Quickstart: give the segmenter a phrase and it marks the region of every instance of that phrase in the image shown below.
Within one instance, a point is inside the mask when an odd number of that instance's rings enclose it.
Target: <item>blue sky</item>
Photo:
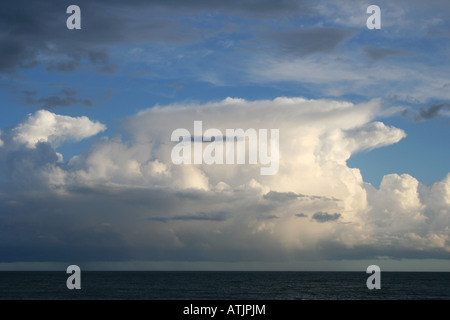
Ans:
[[[81,30],[66,29],[67,7],[72,2],[44,0],[40,1],[3,1],[1,10],[0,91],[2,114],[0,121],[1,230],[0,268],[13,269],[19,264],[54,266],[62,262],[104,267],[108,262],[122,268],[133,268],[132,262],[152,268],[163,268],[165,260],[189,268],[211,266],[227,268],[233,261],[243,268],[258,264],[277,269],[312,268],[325,265],[327,269],[350,269],[357,263],[375,262],[399,269],[449,270],[450,184],[449,172],[450,152],[449,6],[446,1],[377,1],[381,11],[381,30],[369,30],[366,26],[368,1],[271,1],[77,1],[81,11]],[[263,178],[245,166],[234,169],[224,166],[174,166],[169,160],[168,142],[172,131],[181,126],[192,129],[192,120],[202,120],[208,125],[223,128],[262,126],[280,128],[281,171],[272,177]],[[322,222],[313,217],[320,212],[331,218]]]

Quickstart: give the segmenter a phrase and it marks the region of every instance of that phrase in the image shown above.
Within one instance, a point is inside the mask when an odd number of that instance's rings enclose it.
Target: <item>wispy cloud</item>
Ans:
[[[326,212],[317,212],[312,215],[312,219],[318,221],[316,222],[325,223],[323,222],[337,221],[341,216],[341,214],[339,213],[335,213],[331,214]]]
[[[365,55],[370,59],[376,61],[383,60],[389,57],[394,56],[404,56],[408,54],[405,50],[400,49],[384,48],[370,46],[366,46],[362,48],[362,49]]]
[[[330,53],[341,43],[349,38],[354,33],[351,31],[337,28],[323,27],[319,27],[315,28],[308,28],[288,30],[268,34],[266,37],[276,43],[279,50],[278,51],[285,55],[293,57],[303,57],[314,54],[321,53]]]
[[[146,220],[153,221],[162,221],[160,222],[174,221],[222,221],[226,220],[227,212],[199,212],[194,214],[186,214],[171,216],[154,216],[146,218]]]
[[[46,109],[54,109],[62,107],[70,107],[74,105],[80,104],[87,107],[93,107],[93,102],[89,99],[82,99],[77,97],[77,91],[69,88],[64,88],[59,91],[57,95],[51,95],[47,97],[38,97],[38,91],[34,90],[31,91],[27,90],[22,91],[23,97],[20,101],[24,104]]]

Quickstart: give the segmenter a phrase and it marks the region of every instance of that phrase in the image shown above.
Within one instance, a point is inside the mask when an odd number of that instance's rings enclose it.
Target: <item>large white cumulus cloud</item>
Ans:
[[[327,194],[328,182],[324,182],[337,166],[344,166],[352,180],[356,172],[346,167],[346,161],[353,152],[395,143],[405,136],[402,130],[395,128],[389,128],[378,122],[370,122],[380,107],[378,100],[356,105],[345,102],[318,100],[307,100],[300,98],[280,98],[264,101],[249,101],[229,98],[219,102],[196,105],[175,105],[151,108],[128,119],[125,125],[132,142],[128,144],[116,140],[104,141],[96,146],[83,160],[84,170],[92,175],[104,178],[103,172],[109,168],[110,173],[107,177],[116,183],[129,182],[144,184],[161,183],[175,187],[185,187],[174,183],[175,176],[170,173],[175,170],[178,175],[185,171],[203,173],[209,181],[198,185],[208,190],[220,183],[225,183],[234,187],[256,180],[271,190]],[[171,150],[175,144],[170,139],[172,131],[178,128],[185,128],[193,134],[194,120],[202,120],[204,129],[216,128],[222,131],[239,128],[276,129],[280,129],[280,169],[276,175],[261,177],[259,173],[259,166],[243,165],[217,165],[173,166],[171,159]],[[102,166],[105,170],[89,170],[98,165]],[[158,176],[165,176],[165,180],[157,179]],[[73,164],[80,162],[78,158]],[[320,174],[324,169],[328,172]]]
[[[175,188],[196,188],[213,191],[224,186],[235,188],[252,185],[260,188],[263,193],[271,191],[288,192],[339,198],[339,210],[349,212],[347,216],[352,216],[355,211],[366,207],[365,200],[366,196],[359,170],[350,168],[345,164],[352,153],[364,149],[374,148],[394,143],[405,137],[405,133],[400,129],[388,127],[380,122],[370,122],[380,110],[380,102],[376,100],[356,105],[348,102],[324,100],[308,100],[301,98],[281,98],[271,100],[249,101],[229,98],[222,101],[198,105],[175,105],[152,108],[141,112],[127,120],[125,126],[131,138],[131,143],[113,140],[99,142],[88,154],[69,163],[74,166],[70,178],[95,181],[99,179],[113,183],[146,186],[153,185]],[[260,165],[173,165],[170,156],[174,143],[170,141],[172,131],[178,128],[185,128],[193,134],[193,125],[195,120],[202,120],[204,129],[216,128],[225,133],[226,129],[280,129],[280,161],[278,173],[270,176],[260,176]]]
[[[47,114],[36,114],[4,135],[9,137],[0,148],[4,165],[11,172],[19,171],[21,162],[11,167],[8,145],[20,139],[32,152],[31,159],[40,153],[43,165],[31,167],[45,186],[42,203],[29,194],[22,197],[2,193],[3,208],[11,221],[15,221],[18,208],[37,207],[29,214],[31,222],[44,216],[53,222],[48,225],[40,224],[39,230],[27,234],[21,241],[59,248],[70,247],[82,257],[82,253],[71,247],[76,241],[87,247],[92,239],[96,244],[90,247],[98,255],[97,260],[107,259],[232,261],[241,260],[271,260],[319,258],[366,258],[380,256],[450,258],[450,175],[430,186],[424,186],[411,175],[386,175],[378,189],[364,182],[359,169],[348,167],[346,162],[354,152],[390,145],[406,137],[405,131],[374,120],[384,112],[378,100],[357,104],[339,101],[281,97],[273,100],[249,101],[229,98],[222,101],[202,104],[177,104],[150,108],[130,117],[124,122],[125,138],[112,137],[96,140],[87,151],[65,162],[58,160],[54,148],[69,137],[77,139],[99,132],[105,127],[86,118],[83,123],[89,123],[88,130],[75,133],[65,125],[46,125],[53,130],[32,130],[30,124]],[[173,165],[170,156],[175,142],[170,141],[172,130],[184,128],[192,132],[194,120],[202,120],[203,129],[216,128],[223,132],[227,129],[279,129],[279,171],[276,175],[260,176],[259,165]],[[35,227],[33,223],[20,219],[20,231]],[[59,118],[54,114],[53,119],[65,119],[63,123],[74,121],[71,117]],[[7,232],[2,236],[12,240],[15,236]],[[7,176],[11,185],[16,175],[11,174]],[[74,228],[80,233],[62,232]],[[19,138],[19,132],[27,133]]]

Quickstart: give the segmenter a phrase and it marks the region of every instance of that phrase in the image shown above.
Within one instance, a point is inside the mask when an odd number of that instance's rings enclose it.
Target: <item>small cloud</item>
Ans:
[[[221,211],[219,212],[200,212],[193,214],[188,213],[180,215],[172,216],[159,216],[149,217],[145,220],[156,221],[164,222],[171,221],[222,221],[226,220],[226,212]]]
[[[400,49],[383,48],[379,48],[371,46],[366,46],[362,49],[364,53],[370,60],[377,61],[385,59],[390,56],[403,56],[409,54],[405,51]]]
[[[264,216],[258,217],[258,220],[271,220],[278,219],[281,217],[274,215],[266,215],[268,216]]]
[[[103,50],[94,50],[87,53],[88,57],[91,62],[97,64],[108,64],[109,62],[109,55],[107,51]]]
[[[298,193],[292,192],[283,192],[271,191],[263,195],[263,198],[267,200],[283,202],[296,200],[299,199],[319,200],[328,201],[339,201],[339,199],[333,197],[329,197],[313,195],[306,195]]]
[[[292,192],[283,192],[271,191],[266,194],[263,195],[263,198],[268,200],[277,201],[289,201],[294,200],[298,198],[305,197],[305,195],[299,194]]]
[[[316,212],[312,217],[312,219],[316,220],[316,221],[321,223],[338,220],[341,216],[341,214],[339,213],[330,214],[326,212]]]
[[[299,213],[294,215],[297,217],[302,218],[308,217],[309,216],[303,213]]]
[[[69,88],[62,88],[58,94],[45,97],[37,97],[38,93],[36,90],[26,90],[22,91],[23,96],[22,99],[22,103],[29,105],[34,105],[44,109],[55,109],[61,107],[70,107],[74,105],[79,104],[83,105],[87,107],[93,107],[93,102],[89,99],[83,99],[76,97],[77,91]]]
[[[419,113],[415,115],[414,119],[416,120],[414,121],[421,121],[434,119],[440,116],[441,114],[440,115],[441,110],[446,110],[444,109],[450,110],[450,103],[448,102],[444,102],[440,103],[432,104],[430,106],[426,107],[422,107],[419,109]]]
[[[75,70],[79,65],[79,61],[74,59],[69,59],[71,60],[63,60],[55,62],[51,62],[46,65],[46,70],[48,71],[67,72],[71,72]]]
[[[327,53],[331,52],[341,43],[348,39],[353,33],[350,31],[337,28],[323,27],[319,27],[317,28],[287,30],[269,34],[266,38],[273,40],[278,46],[282,52],[288,55],[298,57],[303,57],[318,53]]]
[[[106,64],[98,69],[98,71],[105,73],[110,73],[110,74],[114,73],[118,70],[118,66],[115,64]]]

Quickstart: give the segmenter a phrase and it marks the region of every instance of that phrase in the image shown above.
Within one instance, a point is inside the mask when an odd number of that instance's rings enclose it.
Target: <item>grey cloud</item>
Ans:
[[[118,66],[114,64],[109,64],[104,66],[103,66],[100,68],[98,70],[103,73],[109,73],[111,74],[116,72],[118,68]]]
[[[120,247],[112,242],[108,246],[95,244],[81,245],[74,244],[68,245],[50,245],[46,246],[44,251],[42,246],[36,245],[32,246],[22,245],[14,245],[2,247],[0,249],[1,262],[14,262],[18,261],[29,262],[46,262],[49,258],[56,262],[68,262],[72,261],[83,262],[94,261],[100,257],[106,261],[119,261],[131,259],[130,250],[122,242]]]
[[[44,191],[35,184],[35,190],[30,190],[30,194],[22,190],[19,194],[10,193],[8,201],[0,201],[0,229],[2,245],[0,249],[0,261],[4,262],[23,261],[92,261],[100,257],[108,261],[131,259],[130,251],[121,235],[102,223],[102,221],[108,221],[104,216],[100,215],[102,220],[85,215],[80,205],[75,201],[69,201],[72,209],[66,208],[64,202],[68,200],[57,196],[48,190]],[[87,221],[91,221],[92,225],[86,225]]]
[[[155,221],[167,222],[168,221],[187,221],[191,220],[196,221],[194,220],[203,221],[222,221],[226,220],[227,213],[222,211],[220,212],[200,212],[193,214],[186,214],[171,216],[155,216],[146,218],[146,220]]]
[[[8,149],[8,146],[3,146],[0,151],[0,179],[8,183],[8,189],[26,189],[41,188],[45,183],[37,173],[49,166],[56,163],[58,159],[54,149],[47,143],[42,143],[37,144],[35,149],[25,148],[24,146],[14,149]],[[8,132],[2,132],[2,139],[8,141],[12,138],[8,136]]]
[[[0,42],[0,72],[5,72],[9,73],[14,71],[16,67],[28,68],[37,66],[38,62],[34,60],[35,56],[35,51],[29,49],[23,44],[13,39],[2,39]]]
[[[69,72],[73,71],[80,65],[80,61],[72,59],[73,60],[65,60],[54,62],[56,61],[52,61],[47,64],[46,69],[48,71]]]
[[[36,1],[2,1],[0,9],[0,30],[7,30],[0,40],[0,72],[11,73],[18,68],[31,67],[41,64],[45,64],[48,71],[70,72],[74,70],[81,64],[82,60],[97,65],[109,66],[108,47],[119,43],[127,43],[134,40],[142,41],[147,38],[164,40],[174,38],[170,35],[179,34],[185,39],[190,38],[186,32],[174,32],[180,30],[176,22],[167,20],[160,25],[152,28],[138,22],[143,14],[140,9],[136,8],[137,17],[129,16],[122,11],[124,5],[118,4],[114,5],[108,2],[77,1],[82,13],[82,30],[67,30],[66,25],[66,8],[72,2],[64,1],[55,2],[50,0]],[[53,59],[48,63],[48,57]]]
[[[260,216],[262,224],[266,218],[275,224],[283,221],[274,215],[272,210],[264,211],[248,195],[215,193],[190,190],[176,191],[165,188],[148,188],[111,185],[92,185],[67,188],[63,194],[38,187],[33,181],[28,193],[21,188],[20,193],[10,192],[0,192],[0,262],[23,261],[126,261],[134,260],[203,261],[269,261],[284,260],[290,256],[311,258],[319,255],[328,259],[361,259],[381,256],[399,258],[449,258],[449,253],[443,248],[420,250],[402,247],[396,244],[388,245],[376,241],[370,245],[357,245],[348,247],[332,234],[312,247],[286,249],[266,231],[253,233],[251,228]],[[316,212],[314,220],[333,221],[338,220],[341,214]]]
[[[300,29],[281,31],[276,33],[272,33],[266,36],[269,39],[275,42],[281,52],[289,56],[298,57],[303,57],[318,53],[328,53],[332,51],[341,43],[350,38],[353,33],[352,31],[329,27],[318,27],[316,28]]]
[[[440,113],[440,111],[446,109],[450,110],[450,103],[448,102],[444,102],[440,103],[432,104],[430,106],[426,107],[421,107],[419,110],[418,114],[415,115],[414,118],[416,121],[429,120],[439,117]]]
[[[309,216],[303,213],[297,213],[299,214],[295,214],[295,216],[301,218],[307,217]]]
[[[268,200],[275,201],[288,201],[293,200],[299,198],[305,197],[305,195],[292,192],[283,192],[271,191],[263,195],[263,198]]]
[[[377,61],[385,59],[390,56],[402,56],[407,55],[407,52],[403,50],[399,49],[384,48],[380,48],[371,46],[366,46],[362,49],[365,56],[374,61]]]
[[[134,6],[143,6],[147,5],[155,7],[168,9],[192,13],[193,12],[214,12],[240,14],[250,15],[255,17],[271,15],[277,15],[308,14],[314,11],[313,4],[310,0],[230,0],[226,1],[216,0],[193,0],[189,1],[179,0],[154,0],[150,2],[143,0],[134,0],[125,2],[129,5]],[[112,1],[103,0],[107,3],[111,3],[123,5],[123,1],[118,0]]]
[[[338,220],[341,216],[341,214],[340,213],[336,213],[330,214],[326,212],[316,212],[312,217],[312,219],[316,220],[316,221],[321,223]]]
[[[272,255],[266,251],[272,249],[269,240],[257,235],[249,238],[233,223],[217,224],[228,219],[229,212],[224,210],[214,211],[197,211],[197,213],[162,216],[157,212],[176,212],[183,208],[223,206],[230,202],[219,195],[214,195],[215,199],[214,203],[208,204],[210,195],[201,192],[201,204],[192,202],[187,193],[185,199],[180,193],[165,189],[91,186],[87,188],[71,189],[70,197],[40,188],[15,194],[10,191],[7,197],[0,193],[0,240],[2,244],[0,262],[21,261],[99,261],[110,261],[135,259],[150,260],[220,260],[245,259],[250,256],[257,257],[261,254]],[[187,222],[193,222],[192,229],[159,224],[159,222],[179,222],[185,226]],[[248,245],[257,248],[249,251],[245,246],[241,246],[242,237],[249,240]],[[256,244],[269,243],[258,249]],[[182,243],[181,247],[175,243]],[[275,254],[280,250],[273,250]],[[216,233],[219,228],[222,232]]]
[[[41,0],[43,1],[7,0],[0,3],[0,29],[5,32],[0,40],[0,72],[11,73],[19,68],[34,67],[42,63],[46,64],[46,68],[52,71],[67,72],[75,70],[81,64],[81,60],[104,65],[97,70],[104,72],[111,72],[115,69],[109,65],[108,48],[116,44],[161,42],[175,44],[189,43],[201,39],[201,30],[184,26],[172,16],[176,15],[183,16],[187,14],[206,13],[244,14],[254,16],[259,16],[294,13],[298,14],[311,12],[309,1],[277,1],[273,0],[253,1],[212,1],[206,0],[188,1],[108,1],[104,0],[96,1],[80,0],[76,3],[81,9],[81,30],[67,30],[66,25],[67,14],[65,8],[74,3],[67,1]],[[47,64],[48,60],[40,59],[41,56],[55,57],[56,61],[52,61]]]
[[[64,88],[60,90],[58,95],[53,95],[46,97],[37,97],[38,92],[34,90],[30,91],[28,90],[22,91],[23,96],[22,101],[23,104],[35,106],[46,109],[55,109],[61,107],[69,107],[75,105],[80,104],[87,107],[93,107],[93,102],[89,99],[83,99],[76,97],[77,91],[73,90],[69,88]]]
[[[406,108],[401,111],[401,115],[404,117],[406,117],[410,116],[411,112],[410,109]]]
[[[281,217],[274,215],[268,215],[264,216],[260,216],[256,218],[259,220],[273,220],[278,219]]]
[[[291,192],[283,192],[271,191],[263,195],[263,198],[272,201],[277,201],[284,202],[291,201],[296,199],[303,198],[314,200],[338,201],[340,201],[337,199],[323,196],[311,195],[307,195]]]
[[[103,50],[99,51],[92,51],[88,53],[89,60],[94,63],[100,63],[107,64],[109,61],[109,56],[107,52]]]

